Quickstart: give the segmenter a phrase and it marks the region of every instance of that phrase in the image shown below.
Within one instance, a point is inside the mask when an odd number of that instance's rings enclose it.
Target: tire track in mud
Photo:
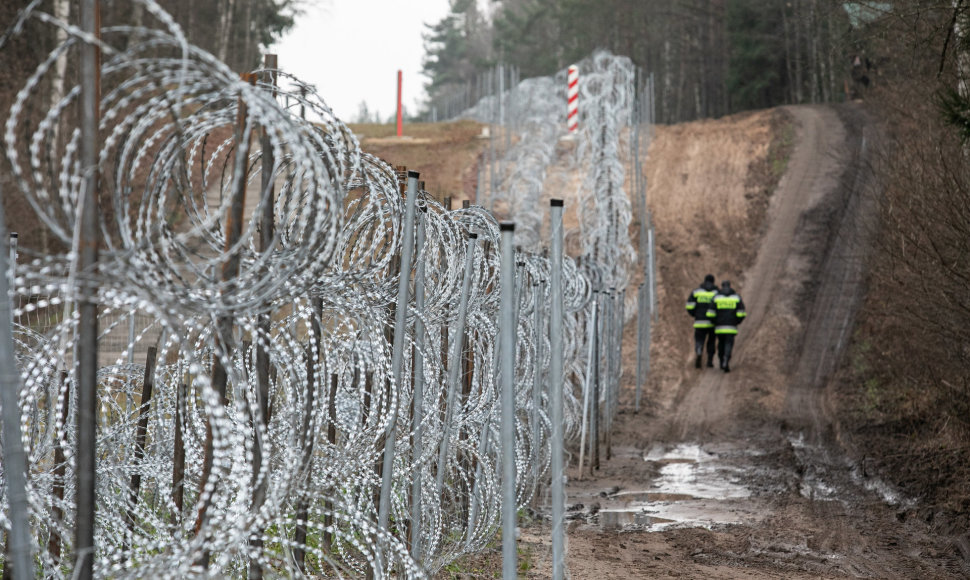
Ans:
[[[784,415],[792,424],[805,427],[813,444],[825,443],[833,415],[827,407],[825,387],[848,343],[848,335],[852,327],[864,293],[865,262],[868,255],[871,229],[867,218],[875,212],[875,197],[868,191],[867,144],[867,126],[861,126],[848,144],[846,156],[848,165],[841,198],[837,200],[827,248],[817,270],[821,273],[802,341],[799,360],[790,382],[785,403]]]

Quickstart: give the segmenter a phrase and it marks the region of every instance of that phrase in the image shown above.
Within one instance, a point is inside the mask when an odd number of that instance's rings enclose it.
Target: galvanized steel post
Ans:
[[[395,321],[395,332],[392,347],[392,373],[395,386],[400,387],[403,383],[403,355],[405,336],[405,328],[409,297],[409,282],[414,244],[414,233],[415,211],[419,173],[415,171],[408,171],[407,190],[405,204],[405,219],[402,233],[401,262]],[[383,461],[383,478],[380,495],[378,517],[379,528],[388,529],[396,429],[400,400],[392,407],[385,433],[385,441]]]
[[[425,328],[423,317],[425,306],[425,277],[426,261],[423,254],[425,234],[426,207],[422,207],[418,219],[416,233],[415,309],[417,315],[415,319],[413,368],[412,458],[414,469],[411,493],[411,554],[413,559],[420,564],[421,560],[422,544],[421,538],[422,468],[418,463],[423,453],[424,366]]]
[[[648,233],[648,253],[649,261],[648,265],[649,279],[649,303],[652,319],[656,320],[658,315],[656,307],[657,297],[656,263],[655,252],[655,243],[654,228],[652,222],[652,215],[648,212],[648,218],[650,221]]]
[[[590,441],[590,474],[599,469],[600,390],[601,378],[600,368],[601,354],[600,349],[601,343],[600,338],[601,334],[602,316],[599,312],[600,306],[598,298],[594,300],[597,310],[597,320],[594,326],[593,339],[593,357],[591,362],[593,381],[593,389],[591,394]],[[594,297],[604,293],[594,290]]]
[[[603,373],[604,380],[602,380],[604,405],[602,417],[602,426],[605,431],[604,442],[606,449],[606,459],[610,460],[612,456],[612,406],[613,402],[612,398],[614,379],[613,369],[615,354],[614,334],[615,316],[614,312],[615,306],[615,288],[610,287],[607,292],[607,298],[604,302],[603,329],[604,348]]]
[[[26,469],[27,462],[22,439],[19,397],[22,388],[20,372],[14,356],[15,351],[12,329],[12,311],[10,286],[8,282],[7,272],[13,272],[13,260],[8,264],[8,256],[15,256],[15,247],[12,243],[8,253],[0,249],[0,327],[0,408],[2,412],[2,430],[4,477],[6,481],[11,526],[7,543],[14,580],[25,580],[33,577],[28,500],[26,490]],[[2,204],[0,202],[0,240],[7,239],[5,233],[6,227]],[[10,236],[10,242],[16,240],[15,234]]]
[[[634,413],[639,413],[644,370],[643,359],[643,346],[645,342],[645,326],[646,322],[644,316],[645,304],[644,295],[646,286],[642,283],[638,286],[637,297],[637,363]]]
[[[551,438],[551,492],[552,514],[552,552],[553,580],[563,580],[565,568],[563,525],[565,505],[564,485],[563,430],[563,391],[564,385],[563,368],[564,364],[562,263],[563,259],[563,232],[562,223],[563,203],[562,199],[552,199],[550,203],[551,207],[551,251],[550,296],[551,305],[549,321],[550,344],[549,391],[552,429]]]
[[[500,354],[499,358],[501,401],[502,514],[502,530],[503,580],[515,580],[517,576],[517,558],[516,529],[517,523],[515,445],[515,347],[516,329],[514,297],[515,254],[514,241],[514,223],[504,222],[500,224],[501,248],[499,328],[500,339],[499,344]]]
[[[539,463],[540,428],[541,408],[543,337],[542,302],[544,298],[545,283],[533,282],[534,302],[533,315],[534,367],[532,397],[532,422],[533,426],[532,441],[532,463],[535,467],[536,497],[539,493],[541,471],[537,467]]]
[[[9,262],[6,271],[9,272],[8,277],[9,289],[13,289],[15,286],[18,252],[17,253],[18,243],[18,234],[12,231],[9,235]],[[3,220],[2,208],[0,208],[0,237],[5,229],[5,224]],[[10,321],[14,322],[12,302],[10,312]],[[11,290],[10,298],[12,299],[13,295]],[[0,199],[4,199],[1,194]]]
[[[596,331],[597,317],[596,315],[598,307],[595,292],[593,298],[590,304],[590,312],[587,327],[588,343],[586,373],[583,390],[583,403],[581,429],[580,451],[578,467],[578,477],[582,476],[586,446],[585,447],[589,422],[590,410],[590,404],[593,376],[594,337]]]

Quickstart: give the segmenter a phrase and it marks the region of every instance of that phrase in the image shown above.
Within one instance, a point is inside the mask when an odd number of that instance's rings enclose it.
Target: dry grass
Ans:
[[[454,207],[460,207],[462,200],[467,199],[473,201],[480,153],[488,144],[487,139],[481,138],[483,125],[468,120],[444,123],[410,123],[404,125],[404,137],[396,138],[396,126],[391,124],[353,124],[349,126],[360,140],[362,150],[381,158],[393,166],[403,166],[421,173],[421,179],[425,181],[425,189],[439,200],[446,196],[452,196]]]

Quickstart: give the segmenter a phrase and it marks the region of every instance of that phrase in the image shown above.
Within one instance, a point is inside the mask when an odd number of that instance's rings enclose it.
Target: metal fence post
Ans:
[[[403,383],[403,356],[406,320],[409,296],[409,282],[414,244],[414,233],[415,211],[419,173],[408,170],[407,195],[405,205],[405,218],[402,235],[401,263],[395,321],[395,332],[392,347],[392,373],[395,385],[398,389]],[[388,529],[396,428],[399,408],[393,407],[385,432],[385,441],[383,461],[383,476],[379,504],[379,528]]]
[[[581,427],[580,451],[577,475],[581,478],[583,469],[590,410],[590,402],[593,378],[594,335],[596,331],[597,317],[597,306],[596,295],[594,292],[589,311],[589,317],[587,323],[587,341],[588,345],[587,354],[587,367],[583,390],[583,403]]]
[[[502,532],[503,580],[515,580],[517,576],[517,555],[516,532],[517,519],[515,449],[515,347],[516,327],[514,297],[515,271],[514,223],[504,222],[500,224],[501,248],[499,328],[501,408],[502,506]]]
[[[600,350],[601,344],[601,328],[603,316],[597,311],[597,320],[594,326],[593,341],[593,356],[591,364],[592,368],[593,384],[591,407],[590,429],[591,433],[591,446],[590,453],[591,464],[590,474],[599,469],[599,445],[601,377],[600,368],[601,354]],[[594,295],[604,295],[602,291],[594,291]],[[599,300],[595,300],[597,309],[601,307]]]
[[[563,293],[562,282],[563,236],[562,223],[563,203],[562,199],[552,199],[550,203],[551,207],[551,257],[550,296],[551,306],[549,322],[550,351],[549,388],[552,430],[551,439],[551,479],[553,580],[562,580],[564,576],[565,561],[564,554],[564,531],[563,527],[565,504],[564,483],[563,434],[563,356]]]
[[[606,459],[610,460],[612,456],[612,426],[614,373],[613,372],[615,353],[614,329],[615,323],[615,288],[611,287],[607,293],[607,298],[604,303],[603,330],[604,348],[603,373],[604,381],[602,381],[603,387],[604,408],[602,418],[602,426],[605,430],[604,441],[606,449]]]
[[[648,220],[650,220],[648,232],[648,254],[649,260],[648,267],[649,279],[650,283],[649,290],[649,303],[652,319],[656,320],[658,315],[656,306],[657,300],[657,289],[655,253],[655,243],[654,228],[652,222],[652,215],[648,212]]]
[[[423,454],[424,367],[425,329],[423,317],[425,306],[425,276],[426,262],[424,254],[426,208],[421,208],[422,212],[418,216],[416,236],[415,306],[417,315],[415,319],[413,371],[412,426],[412,459],[414,474],[411,491],[411,554],[416,562],[421,563],[422,543],[421,509],[422,497],[422,467],[417,464]]]
[[[23,445],[20,418],[19,395],[22,388],[20,372],[15,359],[12,327],[11,288],[8,284],[8,255],[13,255],[16,249],[11,245],[9,254],[0,248],[0,290],[0,311],[11,310],[0,317],[0,407],[2,411],[2,424],[4,477],[6,481],[11,524],[8,542],[14,580],[25,580],[33,577],[29,523],[29,509],[26,488],[26,470],[27,461]],[[2,204],[0,204],[0,243],[7,239],[5,234],[6,225]],[[9,272],[13,270],[11,261]]]
[[[12,293],[16,283],[16,277],[18,253],[18,234],[15,232],[10,232],[9,237],[9,261],[6,271],[9,272],[9,288],[11,292],[11,298],[14,297]],[[11,301],[10,308],[10,321],[14,322],[13,309],[13,305]],[[0,224],[0,227],[5,228],[5,224]],[[0,235],[2,235],[2,230],[0,230]],[[1,200],[3,195],[0,195]]]
[[[634,414],[638,413],[640,409],[641,396],[644,372],[644,345],[646,341],[646,328],[647,322],[645,319],[645,303],[644,296],[646,287],[644,283],[641,283],[638,288],[637,295],[637,369]]]
[[[532,443],[532,463],[535,467],[536,499],[539,495],[540,481],[539,459],[540,431],[540,416],[542,381],[542,360],[543,352],[542,345],[543,339],[542,301],[544,301],[544,283],[534,282],[532,286],[534,297],[533,323],[534,357],[534,366],[532,396],[532,414],[531,419],[533,424]]]

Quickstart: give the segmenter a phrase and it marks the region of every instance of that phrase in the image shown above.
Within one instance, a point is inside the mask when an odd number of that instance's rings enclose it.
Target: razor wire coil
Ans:
[[[3,139],[14,182],[54,240],[52,250],[16,264],[12,281],[17,357],[21,379],[20,416],[28,458],[28,491],[37,565],[45,577],[68,577],[63,565],[71,539],[76,400],[77,304],[83,288],[94,290],[101,317],[100,347],[118,344],[99,371],[97,576],[178,578],[207,575],[200,558],[224,575],[239,576],[254,562],[273,575],[384,576],[424,577],[466,552],[484,548],[500,524],[497,352],[499,236],[496,218],[481,206],[449,211],[425,192],[419,193],[425,240],[411,264],[400,264],[405,200],[396,170],[366,152],[313,88],[279,70],[261,69],[254,83],[244,82],[209,54],[187,44],[177,26],[152,0],[139,0],[157,20],[156,28],[106,27],[99,42],[103,52],[99,158],[101,255],[94,272],[76,267],[79,202],[87,169],[78,161],[81,136],[72,112],[81,92],[76,86],[42,109],[56,62],[80,44],[95,40],[35,9],[29,15],[66,29],[68,36],[29,77],[10,109]],[[546,385],[549,262],[538,250],[542,177],[553,156],[550,109],[509,106],[534,132],[521,141],[522,157],[504,178],[503,189],[522,200],[514,209],[526,225],[517,276],[516,456],[517,502],[529,502],[550,465]],[[595,282],[569,258],[563,264],[566,345],[565,432],[575,437],[583,414],[580,394],[587,375],[587,325]],[[415,357],[404,356],[404,384],[394,383],[390,353],[394,308],[407,308],[406,350],[419,353],[425,381],[420,423],[396,422],[390,530],[376,526],[378,465],[392,413],[413,414]],[[603,87],[619,87],[600,122],[609,136],[600,156],[614,160],[623,107],[628,106],[625,65],[597,60]],[[413,277],[418,259],[425,265],[425,306],[395,304],[400,276]],[[600,262],[629,260],[628,239],[592,228]],[[409,529],[411,484],[420,485],[421,555],[415,559]],[[622,169],[609,160],[588,179],[622,197]],[[469,234],[477,235],[467,312],[458,312]],[[123,361],[146,344],[158,347],[154,366]],[[451,388],[456,396],[454,415],[447,422],[441,407]],[[264,244],[262,216],[273,215],[273,236]],[[612,210],[621,226],[630,207],[614,200]],[[243,223],[234,224],[233,204],[246,201]],[[463,337],[449,331],[461,315],[467,320]],[[444,439],[450,450],[443,465],[436,453]],[[64,554],[40,543],[57,536]],[[458,384],[448,384],[452,366],[461,365]],[[609,281],[620,286],[625,274],[613,268]],[[464,341],[457,361],[450,355],[456,339]],[[420,342],[413,332],[418,318],[426,329]],[[226,374],[224,394],[216,381],[217,369]],[[155,390],[146,401],[146,368]],[[411,453],[413,437],[421,437],[420,454]]]

